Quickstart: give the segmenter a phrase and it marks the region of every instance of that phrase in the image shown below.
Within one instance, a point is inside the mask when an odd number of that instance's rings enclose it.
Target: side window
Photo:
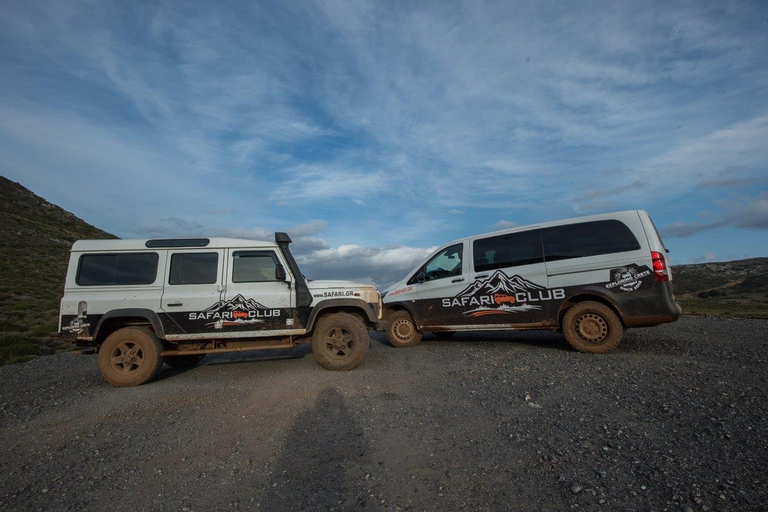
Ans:
[[[271,251],[237,251],[233,253],[233,264],[232,283],[263,282],[276,281],[276,268],[279,263],[275,254]]]
[[[523,232],[513,233],[475,240],[473,244],[473,258],[474,268],[476,272],[515,266],[539,263],[543,262],[543,255],[540,231],[537,229]]]
[[[214,284],[217,282],[218,260],[218,253],[176,253],[172,255],[170,269],[169,284],[174,285],[209,284]]]
[[[542,234],[546,261],[553,261],[631,251],[640,249],[639,243],[629,228],[619,220],[605,220],[558,226],[542,229]]]
[[[463,244],[455,244],[443,250],[432,258],[425,264],[424,271],[426,275],[426,281],[430,281],[460,275],[462,274],[462,262]]]
[[[127,253],[105,254],[87,254],[80,256],[76,278],[76,284],[83,286],[132,285],[152,284],[156,280],[158,263],[158,253]]]

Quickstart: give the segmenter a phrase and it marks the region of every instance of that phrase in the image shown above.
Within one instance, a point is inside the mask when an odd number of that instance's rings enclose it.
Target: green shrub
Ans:
[[[7,361],[18,357],[31,355],[38,356],[42,354],[42,350],[40,345],[36,343],[20,343],[0,348],[0,358]]]
[[[53,333],[56,333],[58,329],[58,325],[53,323],[47,323],[33,327],[30,331],[30,334],[38,336],[49,336]]]
[[[20,324],[11,322],[4,319],[0,321],[0,331],[10,331],[23,332],[28,330],[28,327]]]
[[[31,334],[25,333],[8,332],[0,333],[0,348],[4,347],[8,347],[13,345],[33,343],[35,338]]]

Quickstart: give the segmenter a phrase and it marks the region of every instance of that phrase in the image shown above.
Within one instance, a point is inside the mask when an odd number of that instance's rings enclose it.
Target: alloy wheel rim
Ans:
[[[328,356],[335,359],[342,359],[351,355],[355,343],[354,338],[350,332],[345,329],[339,327],[335,327],[326,334],[324,341],[324,347]]]
[[[121,375],[126,375],[137,372],[143,366],[144,360],[144,355],[142,350],[138,343],[131,341],[124,341],[117,344],[112,351],[110,355],[110,362],[114,370]]]

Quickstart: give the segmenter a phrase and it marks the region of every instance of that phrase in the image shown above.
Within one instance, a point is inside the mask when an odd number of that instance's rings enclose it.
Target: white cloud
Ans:
[[[497,230],[500,230],[512,228],[517,226],[519,225],[515,222],[507,220],[500,220],[492,225],[492,229],[493,228]]]
[[[708,252],[696,257],[689,258],[686,263],[700,263],[716,261],[719,259],[714,253]]]
[[[306,269],[305,274],[311,277],[363,280],[373,282],[382,287],[393,283],[403,278],[407,272],[425,261],[428,257],[437,247],[421,248],[402,246],[370,247],[355,245],[342,245],[342,246],[315,251],[297,258],[299,264]]]

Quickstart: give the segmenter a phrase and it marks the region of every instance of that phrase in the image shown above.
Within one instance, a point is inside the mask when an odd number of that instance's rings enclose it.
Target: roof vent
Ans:
[[[187,239],[158,239],[148,240],[145,244],[147,248],[176,248],[199,247],[205,247],[209,245],[210,241],[208,238],[189,238]]]

